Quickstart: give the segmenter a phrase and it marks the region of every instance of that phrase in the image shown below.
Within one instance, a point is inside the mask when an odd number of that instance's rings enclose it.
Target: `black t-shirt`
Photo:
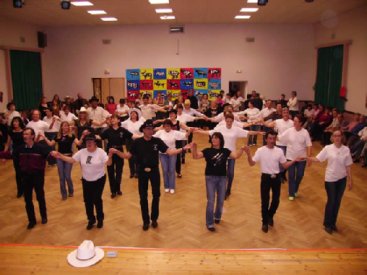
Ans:
[[[158,167],[159,161],[159,151],[163,153],[167,151],[168,147],[160,138],[152,137],[151,140],[146,141],[143,137],[135,140],[132,145],[130,153],[135,156],[139,171],[147,167],[154,168]]]
[[[3,124],[0,124],[0,151],[3,151],[4,149],[6,141],[7,143],[8,133],[8,129],[7,125]]]
[[[13,156],[15,161],[19,162],[20,167],[22,172],[28,174],[35,174],[44,173],[45,166],[47,157],[51,151],[51,147],[36,143],[35,142],[31,148],[29,148],[25,145],[20,146],[14,151]]]
[[[103,139],[107,139],[108,142],[106,150],[108,151],[111,148],[116,148],[120,150],[122,150],[123,143],[124,145],[127,139],[128,140],[132,138],[133,134],[124,128],[120,127],[116,129],[109,127],[100,134],[101,138]]]
[[[73,143],[75,139],[75,137],[74,135],[68,136],[70,135],[63,135],[63,136],[59,138],[57,136],[55,140],[58,144],[58,151],[63,154],[72,154],[72,149]]]
[[[230,149],[225,148],[219,149],[211,148],[207,148],[202,151],[202,152],[206,161],[205,175],[216,176],[226,176],[226,168],[227,160],[231,153]]]
[[[197,100],[196,96],[189,96],[188,99],[190,100],[190,104],[191,108],[196,109],[198,109],[198,98]]]
[[[11,129],[9,132],[9,135],[12,141],[12,145],[13,151],[18,147],[24,144],[23,133],[23,131],[19,132],[13,132]]]

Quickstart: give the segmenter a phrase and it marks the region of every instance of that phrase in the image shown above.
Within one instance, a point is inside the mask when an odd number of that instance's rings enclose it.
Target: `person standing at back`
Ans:
[[[143,125],[140,127],[140,131],[144,134],[142,138],[137,138],[132,145],[129,152],[124,153],[114,148],[109,149],[109,153],[116,154],[120,157],[129,159],[133,155],[135,156],[137,165],[139,194],[140,198],[141,211],[143,222],[143,229],[144,231],[148,230],[151,222],[153,228],[157,228],[158,224],[159,211],[160,189],[159,156],[159,152],[166,153],[169,155],[176,155],[182,152],[186,148],[175,149],[171,149],[159,138],[153,137],[154,131],[154,125],[151,119],[145,121]],[[149,215],[148,198],[148,185],[149,181],[151,182],[153,199],[152,198],[151,215]]]

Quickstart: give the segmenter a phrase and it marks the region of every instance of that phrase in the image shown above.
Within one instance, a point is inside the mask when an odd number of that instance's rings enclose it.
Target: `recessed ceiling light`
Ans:
[[[89,14],[93,15],[97,15],[108,14],[103,10],[90,10],[86,12],[90,13]]]
[[[164,8],[160,9],[155,9],[156,13],[172,13],[173,12],[171,8]]]
[[[118,19],[114,17],[102,17],[101,20],[104,21],[118,21]]]
[[[149,0],[149,3],[152,4],[169,4],[169,0]]]
[[[257,4],[258,2],[258,0],[247,0],[247,3],[253,3]]]
[[[162,16],[160,16],[160,19],[163,20],[174,20],[175,18],[175,16],[171,16],[170,14],[170,16],[166,15]]]
[[[235,16],[235,19],[249,19],[252,17],[249,15],[239,15]]]
[[[259,8],[243,8],[239,11],[242,12],[257,12]]]
[[[72,1],[71,4],[75,6],[93,6],[93,3],[92,3],[88,1]]]

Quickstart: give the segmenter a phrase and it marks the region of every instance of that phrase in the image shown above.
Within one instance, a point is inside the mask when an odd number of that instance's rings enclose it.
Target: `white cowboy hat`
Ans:
[[[79,113],[83,112],[87,112],[87,109],[85,107],[81,107],[79,111]]]
[[[104,257],[104,252],[101,248],[97,247],[95,247],[92,241],[88,240],[84,240],[80,246],[75,250],[68,254],[67,259],[68,263],[73,266],[76,267],[87,267],[95,264],[99,261]]]
[[[138,119],[142,118],[142,114],[140,109],[136,108],[131,108],[128,110],[129,118],[131,113],[132,112],[136,112],[138,115]]]

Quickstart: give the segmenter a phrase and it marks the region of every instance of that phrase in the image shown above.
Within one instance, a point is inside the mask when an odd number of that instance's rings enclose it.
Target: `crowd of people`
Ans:
[[[14,102],[8,102],[6,112],[0,115],[0,159],[13,159],[18,199],[24,195],[30,230],[37,224],[31,195],[35,189],[43,225],[47,222],[47,212],[44,191],[44,181],[46,162],[51,166],[56,165],[59,173],[61,199],[66,200],[74,195],[74,188],[71,176],[73,163],[80,163],[84,200],[88,223],[86,229],[91,230],[97,221],[97,228],[102,228],[104,217],[102,196],[106,179],[106,169],[112,199],[123,194],[122,178],[124,159],[128,159],[130,178],[137,178],[144,231],[158,226],[160,191],[159,161],[161,163],[165,193],[175,194],[177,178],[183,177],[181,167],[185,163],[187,151],[191,152],[194,159],[204,158],[206,162],[205,175],[207,194],[206,225],[209,231],[215,231],[215,224],[220,224],[224,202],[231,194],[236,160],[245,152],[250,166],[259,163],[261,168],[261,198],[262,230],[267,233],[270,226],[274,226],[274,216],[279,204],[281,183],[288,181],[288,199],[293,202],[299,194],[299,188],[307,166],[314,162],[329,161],[326,169],[325,186],[328,197],[324,221],[325,231],[331,233],[337,231],[336,220],[342,197],[346,184],[352,188],[351,163],[362,160],[363,165],[367,165],[367,129],[364,115],[356,114],[352,122],[343,121],[343,114],[334,109],[311,103],[300,110],[296,90],[287,101],[283,93],[278,101],[266,100],[253,91],[245,100],[238,91],[232,95],[223,91],[215,99],[209,100],[208,95],[196,95],[191,90],[186,97],[180,96],[174,100],[169,96],[160,95],[154,99],[147,94],[135,100],[120,99],[116,104],[113,97],[108,97],[105,106],[94,96],[87,100],[78,94],[76,99],[67,96],[62,102],[56,94],[50,102],[43,96],[38,109],[18,112]],[[192,140],[195,134],[209,134],[210,147],[200,150]],[[312,157],[312,142],[318,140],[325,146],[316,157]],[[152,188],[152,207],[149,215],[148,196],[149,180]],[[237,139],[247,138],[247,144],[236,150]],[[250,152],[250,146],[258,146],[254,156]],[[270,190],[273,194],[270,207]]]

